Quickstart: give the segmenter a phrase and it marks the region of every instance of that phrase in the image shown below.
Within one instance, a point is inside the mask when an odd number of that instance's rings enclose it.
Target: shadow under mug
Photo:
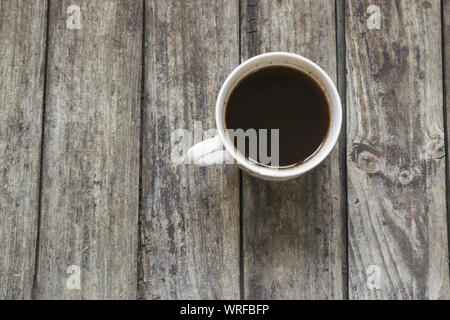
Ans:
[[[237,163],[241,169],[258,178],[277,181],[288,180],[302,175],[320,164],[332,150],[338,139],[342,121],[342,109],[339,95],[333,82],[323,69],[309,59],[295,54],[283,52],[272,52],[259,55],[245,61],[232,71],[222,86],[216,102],[216,123],[218,132],[217,136],[203,141],[190,148],[185,156],[189,163],[200,165],[206,165],[224,163]],[[328,134],[319,150],[305,162],[289,168],[272,168],[259,165],[249,160],[235,148],[234,144],[226,133],[225,122],[225,109],[229,98],[235,87],[243,78],[252,73],[268,66],[285,66],[299,70],[309,75],[320,86],[328,101],[331,119]]]

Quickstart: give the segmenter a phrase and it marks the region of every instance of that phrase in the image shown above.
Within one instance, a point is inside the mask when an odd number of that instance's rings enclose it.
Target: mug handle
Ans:
[[[205,166],[215,164],[222,164],[229,163],[232,158],[225,149],[219,135],[217,136],[210,138],[198,143],[193,146],[187,151],[185,159],[187,164],[193,164],[201,166]]]

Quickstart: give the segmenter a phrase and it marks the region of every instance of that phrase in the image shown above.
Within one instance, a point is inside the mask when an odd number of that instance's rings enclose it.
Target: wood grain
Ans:
[[[346,1],[347,82],[347,108],[348,142],[347,146],[348,170],[349,266],[349,298],[354,299],[433,299],[449,297],[449,279],[445,189],[445,165],[441,41],[440,1],[378,1],[381,11],[381,29],[368,30],[366,9],[373,1]],[[376,277],[374,271],[379,268],[379,289],[370,289],[367,283]]]
[[[341,200],[342,185],[339,169],[337,149],[318,167],[304,176],[287,182],[264,182],[243,173],[243,210],[244,284],[245,298],[254,299],[336,299],[343,298],[344,286],[342,274],[344,257],[343,226],[341,214]],[[241,3],[242,21],[241,38],[243,60],[257,54],[272,51],[286,51],[302,55],[318,63],[336,81],[335,7],[328,1],[254,1],[248,0]]]
[[[222,84],[229,73],[239,64],[238,28],[239,24],[238,1],[191,1],[187,2],[148,0],[146,4],[145,101],[143,124],[142,195],[141,228],[141,245],[140,250],[143,267],[140,276],[139,294],[141,298],[154,299],[239,299],[239,176],[237,167],[222,165],[200,168],[195,166],[177,165],[171,159],[171,135],[177,129],[185,129],[193,134],[195,121],[200,121],[204,130],[215,128],[214,114],[216,97]]]
[[[32,2],[0,1],[0,169],[0,299],[31,299],[35,260],[38,213],[41,141],[46,31],[46,0]]]
[[[50,2],[49,35],[49,55],[43,167],[42,208],[36,299],[136,299],[137,271],[139,169],[142,32],[143,10],[141,1],[64,0]],[[81,30],[66,29],[67,8],[71,5],[78,5],[81,9]],[[79,265],[81,273],[81,290],[69,289],[65,284],[70,275],[66,271],[70,265]]]

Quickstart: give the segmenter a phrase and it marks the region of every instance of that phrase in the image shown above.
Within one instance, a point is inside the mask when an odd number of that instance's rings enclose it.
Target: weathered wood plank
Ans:
[[[141,256],[143,267],[140,277],[140,297],[150,299],[239,298],[239,176],[237,167],[224,165],[199,168],[194,166],[176,165],[171,160],[171,134],[177,129],[186,129],[193,135],[194,120],[201,121],[204,130],[215,127],[214,113],[216,96],[225,78],[239,62],[238,1],[192,1],[184,2],[174,1],[147,0],[146,5],[146,18],[145,91],[146,99],[143,122],[142,204],[141,219]]]
[[[41,134],[42,126],[43,94],[46,30],[46,0],[32,2],[0,1],[0,169],[0,299],[31,299],[35,260],[38,213]]]
[[[344,252],[342,235],[343,229],[340,206],[341,186],[339,170],[338,156],[336,149],[328,159],[313,171],[299,178],[286,182],[263,182],[243,173],[244,290],[246,299],[316,299],[320,298],[338,299],[343,297],[342,264]],[[335,7],[328,1],[250,1],[242,1],[242,28],[241,32],[243,60],[259,53],[274,51],[286,51],[299,54],[311,59],[323,67],[333,79],[336,79]]]
[[[137,278],[137,245],[139,178],[140,116],[142,54],[141,50],[143,10],[141,1],[64,0],[51,2],[50,8],[48,77],[43,164],[43,178],[40,243],[36,297],[48,299],[60,298],[119,299],[136,298]],[[81,30],[66,29],[67,8],[72,5],[78,5],[81,9]],[[67,268],[72,265],[79,265],[81,273],[81,290],[71,290],[66,286]]]
[[[418,1],[377,1],[381,11],[381,29],[367,29],[367,8],[373,1],[346,1],[347,82],[348,171],[349,263],[349,298],[354,299],[432,299],[449,297],[449,277],[446,220],[444,122],[443,116],[440,0]],[[379,283],[375,282],[379,270]]]

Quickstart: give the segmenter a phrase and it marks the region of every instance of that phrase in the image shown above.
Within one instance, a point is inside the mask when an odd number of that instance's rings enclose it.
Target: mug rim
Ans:
[[[283,178],[287,179],[299,176],[314,168],[318,165],[327,157],[334,147],[338,139],[342,122],[342,108],[340,98],[334,83],[325,71],[318,65],[312,61],[302,56],[296,54],[284,52],[270,52],[255,56],[245,61],[235,68],[229,75],[224,82],[219,92],[216,103],[216,123],[219,136],[226,150],[237,162],[244,169],[258,176],[269,178]],[[302,71],[302,66],[308,66],[312,71],[308,72],[325,93],[327,97],[331,115],[329,131],[319,150],[314,154],[305,162],[290,168],[274,168],[266,167],[253,163],[235,149],[234,145],[226,136],[225,130],[224,115],[226,104],[230,94],[243,78],[258,70],[271,65],[274,66],[293,66]],[[295,60],[301,64],[295,66],[291,63],[280,64],[280,63],[256,65],[256,68],[244,70],[259,60],[264,60],[269,57]],[[321,79],[323,83],[319,82]]]

